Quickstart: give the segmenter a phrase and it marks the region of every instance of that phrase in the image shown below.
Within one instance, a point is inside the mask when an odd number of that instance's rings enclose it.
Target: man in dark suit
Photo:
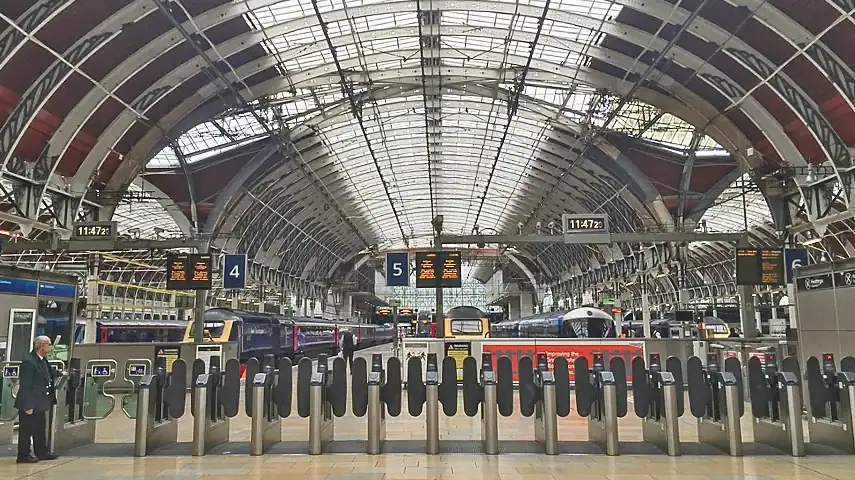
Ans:
[[[34,350],[24,358],[20,366],[19,377],[19,389],[14,406],[19,412],[19,437],[17,463],[36,463],[40,460],[55,460],[58,456],[49,452],[46,440],[47,414],[57,402],[54,386],[54,378],[62,374],[55,373],[47,362],[46,357],[51,349],[51,340],[45,336],[39,336],[34,341]],[[30,455],[31,438],[33,451],[35,456]]]

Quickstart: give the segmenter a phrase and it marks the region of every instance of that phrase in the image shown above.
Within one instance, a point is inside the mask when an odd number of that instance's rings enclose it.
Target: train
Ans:
[[[491,332],[489,318],[487,314],[478,308],[469,306],[457,306],[449,310],[444,316],[444,326],[445,338],[489,337]],[[432,336],[436,336],[435,328]]]
[[[238,349],[238,358],[243,364],[251,357],[261,358],[266,355],[273,355],[277,358],[290,358],[293,362],[304,356],[312,356],[323,353],[330,354],[337,354],[340,336],[345,331],[351,331],[354,335],[357,349],[393,342],[396,334],[392,325],[360,324],[342,320],[327,320],[315,318],[294,318],[277,315],[224,308],[216,308],[206,311],[203,320],[203,341],[213,343],[236,342]],[[195,322],[189,322],[186,326],[183,341],[188,342],[193,341]]]
[[[490,336],[494,338],[614,338],[616,334],[615,322],[612,316],[598,308],[590,307],[581,307],[576,309],[543,313],[523,318],[495,323],[490,326]]]
[[[681,321],[674,318],[656,319],[651,320],[651,335],[655,338],[700,338],[700,332],[703,331],[703,337],[707,339],[717,339],[728,338],[732,327],[723,320],[715,317],[707,316],[695,321]],[[644,337],[643,323],[641,320],[628,319],[623,322],[623,332],[626,336],[639,337]]]
[[[95,338],[95,343],[115,343],[182,342],[188,322],[179,320],[133,320],[111,319],[100,319],[96,321],[97,331]],[[68,317],[48,317],[38,316],[37,321],[37,335],[45,335],[55,340],[58,335],[64,335],[68,328],[69,321]],[[75,344],[84,343],[86,327],[86,321],[82,318],[77,318],[72,338]]]

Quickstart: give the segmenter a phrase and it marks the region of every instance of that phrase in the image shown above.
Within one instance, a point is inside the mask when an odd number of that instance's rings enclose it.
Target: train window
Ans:
[[[450,329],[452,334],[471,334],[473,333],[478,334],[482,333],[482,324],[481,320],[473,320],[452,320]]]
[[[157,321],[159,321],[161,318],[160,314],[153,314],[153,319]]]
[[[143,319],[146,320],[151,320],[152,318],[152,314],[147,313],[143,315]]]
[[[223,334],[225,327],[225,322],[206,321],[203,326],[205,334],[205,337],[216,338],[220,338]],[[191,322],[191,332],[193,331]]]
[[[177,315],[173,314],[172,314],[168,316],[170,320],[175,320],[177,319]]]

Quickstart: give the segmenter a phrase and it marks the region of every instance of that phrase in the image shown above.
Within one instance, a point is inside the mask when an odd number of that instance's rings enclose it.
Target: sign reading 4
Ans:
[[[247,255],[224,255],[223,282],[223,288],[228,289],[242,289],[246,287]]]

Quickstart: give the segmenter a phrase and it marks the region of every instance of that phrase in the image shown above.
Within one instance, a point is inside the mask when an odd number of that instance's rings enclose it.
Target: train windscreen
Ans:
[[[478,335],[482,334],[482,323],[481,319],[469,319],[465,320],[457,319],[452,319],[450,322],[450,333],[456,335]]]

